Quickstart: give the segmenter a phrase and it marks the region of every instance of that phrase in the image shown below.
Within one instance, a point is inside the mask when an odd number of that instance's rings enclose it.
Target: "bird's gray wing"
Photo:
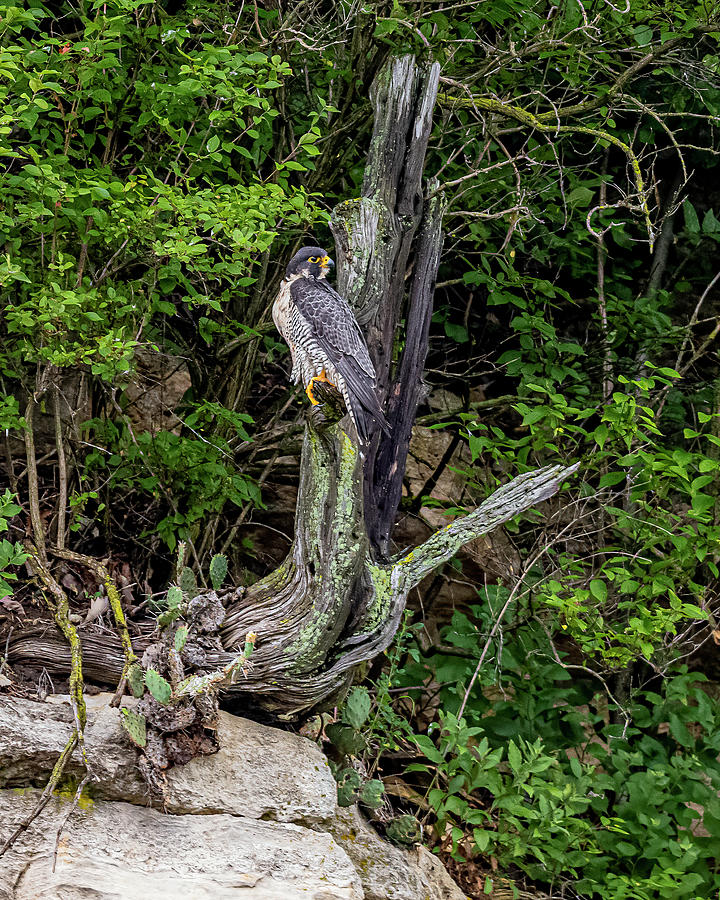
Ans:
[[[349,305],[327,282],[308,278],[299,278],[290,286],[290,294],[300,313],[308,323],[314,336],[331,361],[336,364],[351,359],[359,369],[374,382],[375,378],[375,370],[369,355],[365,340]]]

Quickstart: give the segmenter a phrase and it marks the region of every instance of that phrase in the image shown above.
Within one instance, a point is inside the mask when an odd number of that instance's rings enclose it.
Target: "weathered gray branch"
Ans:
[[[495,492],[473,512],[453,522],[427,539],[423,544],[403,555],[394,565],[401,573],[400,579],[408,591],[439,566],[453,557],[461,547],[470,541],[485,534],[524,511],[549,498],[559,491],[563,481],[576,471],[579,464],[570,466],[554,465],[521,475]]]
[[[446,205],[445,195],[437,192],[428,203],[419,231],[415,264],[407,309],[405,341],[401,358],[389,389],[386,413],[390,428],[390,435],[380,434],[378,443],[371,449],[365,468],[364,498],[366,514],[365,519],[371,545],[384,559],[389,553],[391,534],[402,495],[403,481],[412,431],[423,390],[422,378],[427,355],[436,279],[443,242],[442,223]],[[430,182],[431,191],[437,182]]]
[[[412,54],[389,62],[378,74],[370,92],[374,110],[374,129],[360,198],[341,204],[333,210],[331,225],[338,249],[338,287],[354,308],[359,322],[365,329],[369,347],[377,372],[381,392],[388,388],[393,347],[402,310],[405,291],[405,276],[414,238],[423,214],[423,192],[422,173],[439,81],[440,65],[419,66]]]

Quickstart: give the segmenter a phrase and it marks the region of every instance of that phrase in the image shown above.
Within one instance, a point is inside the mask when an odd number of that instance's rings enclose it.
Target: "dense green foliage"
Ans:
[[[380,774],[407,784],[396,806],[422,819],[429,843],[464,863],[468,891],[498,864],[501,870],[567,896],[624,900],[708,898],[720,889],[720,721],[709,647],[716,644],[720,462],[717,251],[720,238],[717,131],[720,108],[720,26],[712,3],[628,0],[627,8],[593,0],[495,0],[483,3],[251,4],[119,1],[45,5],[31,1],[0,4],[0,232],[0,424],[5,436],[3,471],[12,490],[0,498],[0,595],[10,593],[24,557],[25,517],[36,503],[49,540],[125,563],[146,592],[159,591],[172,575],[171,549],[187,540],[192,563],[222,581],[213,553],[227,553],[234,581],[256,578],[285,552],[302,410],[286,386],[287,360],[269,325],[269,308],[284,261],[303,240],[329,245],[328,214],[334,204],[358,195],[372,122],[368,93],[374,76],[388,57],[409,52],[441,62],[441,84],[426,170],[450,198],[428,364],[429,402],[419,411],[433,474],[427,489],[410,484],[406,511],[463,512],[509,475],[549,462],[583,460],[570,506],[554,503],[505,530],[514,561],[498,576],[461,557],[428,587],[382,670],[373,671],[374,699],[357,692],[327,736],[337,743],[342,795],[378,810]],[[160,384],[177,368],[184,372],[182,397],[151,426],[132,406],[149,356]],[[33,603],[27,586],[0,605],[7,618]],[[435,489],[447,465],[464,484],[457,497]],[[24,433],[33,433],[38,465],[26,461]],[[464,580],[471,591],[455,603],[451,588]],[[62,491],[68,490],[69,519],[58,516]]]

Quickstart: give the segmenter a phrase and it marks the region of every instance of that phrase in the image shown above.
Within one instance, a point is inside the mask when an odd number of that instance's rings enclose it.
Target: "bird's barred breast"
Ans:
[[[292,350],[293,348],[290,331],[291,304],[290,289],[290,282],[283,280],[281,283],[280,289],[272,308],[272,318],[278,330],[281,334]]]

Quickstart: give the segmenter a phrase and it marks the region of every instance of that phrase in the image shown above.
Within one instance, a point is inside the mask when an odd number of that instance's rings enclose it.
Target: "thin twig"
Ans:
[[[110,704],[112,706],[119,706],[124,691],[127,675],[130,668],[137,660],[132,644],[118,589],[109,574],[106,568],[100,561],[88,556],[58,547],[50,547],[50,552],[59,557],[76,563],[91,569],[98,577],[104,585],[115,622],[117,631],[122,644],[125,660],[121,677],[115,694]]]
[[[56,544],[59,549],[64,548],[65,541],[66,516],[68,487],[67,468],[60,408],[60,394],[58,385],[54,383],[53,388],[55,439],[58,458],[58,469],[59,491],[57,506]]]
[[[25,432],[25,441],[27,468],[28,492],[28,498],[30,517],[35,541],[39,558],[46,560],[45,538],[39,506],[39,492],[34,433],[34,416],[36,404],[35,398],[32,393],[28,398],[25,416],[26,421]]]

